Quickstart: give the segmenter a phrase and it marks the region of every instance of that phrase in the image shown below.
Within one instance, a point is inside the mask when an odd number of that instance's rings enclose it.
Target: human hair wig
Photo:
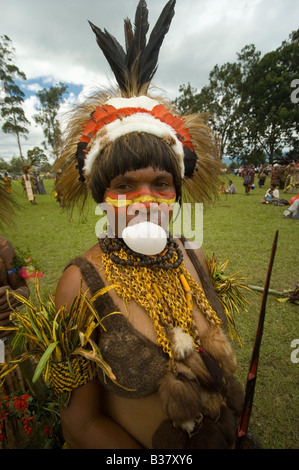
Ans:
[[[181,186],[182,184],[179,165],[173,154],[171,147],[162,139],[150,134],[144,133],[132,133],[121,137],[115,141],[107,145],[95,161],[89,178],[88,185],[94,200],[98,203],[103,202],[105,190],[109,188],[110,181],[117,176],[125,174],[128,171],[133,171],[149,167],[159,170],[163,170],[169,173],[173,176],[177,201],[181,196]]]

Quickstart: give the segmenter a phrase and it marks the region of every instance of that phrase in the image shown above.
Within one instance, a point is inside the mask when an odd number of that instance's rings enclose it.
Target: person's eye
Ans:
[[[117,185],[114,189],[114,190],[118,192],[125,193],[132,191],[133,188],[132,185],[124,183],[121,183]]]
[[[166,190],[170,187],[169,183],[168,183],[164,181],[159,181],[155,183],[154,186],[155,187],[160,189],[164,189]]]

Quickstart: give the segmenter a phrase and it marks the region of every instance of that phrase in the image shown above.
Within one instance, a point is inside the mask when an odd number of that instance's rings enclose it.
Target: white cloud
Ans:
[[[39,83],[34,83],[28,84],[25,82],[26,83],[22,83],[22,88],[29,91],[36,93],[42,89],[42,88]]]

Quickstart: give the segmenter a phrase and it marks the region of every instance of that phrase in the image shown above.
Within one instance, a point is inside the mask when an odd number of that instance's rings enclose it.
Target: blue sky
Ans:
[[[25,95],[25,100],[31,98],[29,97],[35,96],[37,92],[43,89],[49,89],[49,87],[54,86],[59,84],[58,82],[54,83],[53,81],[48,79],[44,77],[36,77],[36,78],[25,81],[27,82],[22,82],[18,81],[16,82],[19,87]],[[71,94],[77,96],[81,93],[83,89],[83,85],[79,85],[71,83],[64,83],[67,87],[67,91],[65,97]]]

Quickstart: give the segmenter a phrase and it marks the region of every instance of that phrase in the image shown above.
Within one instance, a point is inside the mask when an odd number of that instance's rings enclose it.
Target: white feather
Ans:
[[[129,107],[136,108],[142,108],[150,111],[156,106],[160,104],[159,101],[150,98],[146,96],[139,96],[137,97],[126,98],[116,97],[112,98],[107,101],[106,104],[109,105],[113,106],[117,109],[125,108]]]
[[[191,435],[194,429],[196,422],[197,421],[192,420],[185,422],[179,426],[184,430],[190,435]]]
[[[181,327],[175,327],[172,331],[173,336],[172,337],[172,348],[175,358],[179,360],[183,359],[187,356],[194,350],[194,346],[192,337],[188,334],[183,331]]]
[[[166,137],[170,135],[174,140],[175,143],[171,146],[178,160],[181,170],[182,178],[184,175],[184,152],[182,143],[178,139],[175,131],[172,127],[149,114],[145,113],[137,113],[120,120],[118,119],[106,125],[93,140],[89,151],[87,154],[85,162],[84,170],[86,174],[90,174],[94,162],[101,151],[104,144],[107,144],[107,141],[112,142],[118,138],[127,134],[135,132],[143,132],[155,135],[160,138]]]

